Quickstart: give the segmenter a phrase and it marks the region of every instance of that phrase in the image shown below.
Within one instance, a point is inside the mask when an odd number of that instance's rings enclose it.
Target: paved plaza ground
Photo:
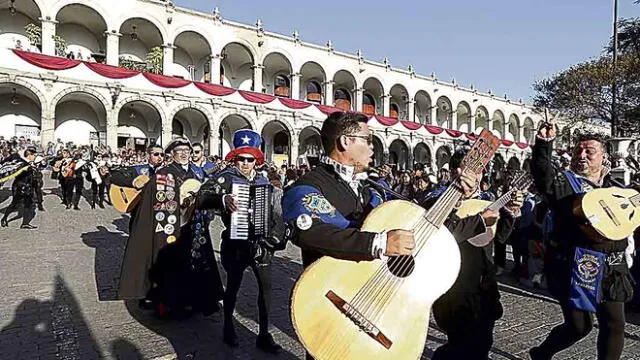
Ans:
[[[290,291],[301,270],[299,249],[292,247],[277,254],[273,268],[273,332],[277,341],[285,348],[279,356],[267,356],[255,350],[254,342],[257,329],[256,284],[251,271],[247,273],[238,303],[236,316],[240,348],[231,350],[221,343],[221,318],[219,314],[206,318],[199,316],[183,321],[162,321],[138,310],[137,303],[114,301],[122,254],[127,238],[128,219],[111,208],[91,210],[84,198],[80,205],[82,211],[67,210],[61,205],[55,181],[47,180],[45,195],[46,212],[38,214],[33,224],[38,226],[38,230],[19,230],[20,220],[13,220],[8,228],[0,228],[0,359],[273,359],[302,359],[304,352],[297,340],[289,318],[288,308]],[[545,337],[551,328],[561,321],[561,314],[555,302],[542,293],[533,293],[514,284],[502,283],[501,287],[505,316],[497,323],[491,359],[528,359],[527,350]],[[624,359],[640,358],[640,316],[630,316],[628,320]],[[587,339],[556,357],[560,359],[595,359],[595,330]],[[432,321],[423,359],[430,358],[432,351],[446,339]],[[10,203],[10,183],[0,190],[0,210]],[[220,224],[215,222],[214,226],[219,232]],[[219,239],[214,246],[218,249]]]

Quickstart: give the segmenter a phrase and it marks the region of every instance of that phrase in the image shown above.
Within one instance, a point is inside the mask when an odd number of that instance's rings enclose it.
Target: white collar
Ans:
[[[366,179],[368,177],[366,172],[359,173],[355,173],[355,167],[353,166],[342,164],[327,156],[322,156],[319,162],[332,166],[335,172],[344,180],[348,183],[353,183],[353,182]]]

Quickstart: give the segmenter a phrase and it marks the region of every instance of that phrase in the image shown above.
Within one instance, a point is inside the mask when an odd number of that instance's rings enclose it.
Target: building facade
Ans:
[[[297,31],[288,36],[267,32],[259,19],[254,26],[226,21],[218,11],[203,13],[177,7],[167,1],[143,0],[119,0],[115,3],[95,0],[7,0],[0,7],[0,136],[22,136],[39,137],[43,143],[59,139],[84,144],[107,144],[113,149],[121,147],[143,147],[152,142],[165,144],[174,136],[182,135],[204,144],[210,154],[224,155],[228,152],[233,132],[241,128],[251,128],[263,134],[267,159],[279,163],[301,163],[321,153],[319,130],[326,115],[338,109],[363,112],[371,117],[370,125],[374,132],[375,163],[395,163],[401,168],[410,168],[414,162],[427,163],[434,169],[445,163],[456,147],[468,141],[483,128],[490,130],[504,140],[499,155],[505,163],[520,167],[527,158],[540,118],[531,107],[521,102],[415,73],[411,65],[406,69],[393,68],[387,58],[379,63],[365,59],[361,52],[346,54],[335,50],[331,41],[323,45],[304,43]],[[157,75],[127,69],[136,69],[161,73]]]

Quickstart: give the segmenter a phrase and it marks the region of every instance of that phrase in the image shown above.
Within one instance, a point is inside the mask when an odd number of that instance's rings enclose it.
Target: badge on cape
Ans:
[[[169,217],[168,215],[167,222],[172,225],[176,223],[177,219],[175,215],[170,215]]]
[[[169,224],[167,224],[164,228],[164,230],[165,234],[170,235],[172,235],[174,233],[175,229],[173,225]]]
[[[168,200],[174,200],[175,196],[175,191],[172,189],[174,188],[168,187],[165,193]]]
[[[301,231],[307,230],[311,227],[312,223],[312,219],[310,215],[306,214],[302,214],[297,217],[296,221],[296,225]]]
[[[153,206],[154,211],[165,211],[166,209],[166,203],[157,203],[153,205]]]
[[[325,214],[331,217],[335,216],[335,212],[336,210],[331,204],[325,197],[318,193],[309,193],[303,197],[302,201],[304,206],[309,212],[320,215]]]
[[[174,236],[168,236],[166,240],[168,244],[170,244],[176,241],[176,237]]]
[[[149,176],[149,168],[145,167],[144,167],[140,169],[140,174],[142,175]]]
[[[217,180],[217,181],[219,184],[223,184],[225,182],[225,178],[223,177],[219,177]]]
[[[155,214],[155,217],[156,221],[160,222],[164,220],[165,219],[165,215],[164,212],[159,212]]]
[[[171,213],[174,213],[178,206],[176,201],[170,201],[166,203],[166,210]]]
[[[164,191],[158,191],[156,194],[156,198],[158,202],[164,202],[166,200],[166,196]]]
[[[160,184],[157,184],[157,190],[159,191],[163,191],[165,190],[165,186]]]
[[[162,225],[158,223],[156,227],[155,233],[156,232],[158,233],[163,231],[164,229]]]

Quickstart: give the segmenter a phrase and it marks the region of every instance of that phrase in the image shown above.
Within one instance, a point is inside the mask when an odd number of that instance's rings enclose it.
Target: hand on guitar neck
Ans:
[[[482,173],[476,173],[472,171],[468,170],[461,171],[461,169],[457,169],[459,175],[460,173],[459,182],[463,197],[468,198],[474,195],[478,188],[480,181],[482,177]]]

